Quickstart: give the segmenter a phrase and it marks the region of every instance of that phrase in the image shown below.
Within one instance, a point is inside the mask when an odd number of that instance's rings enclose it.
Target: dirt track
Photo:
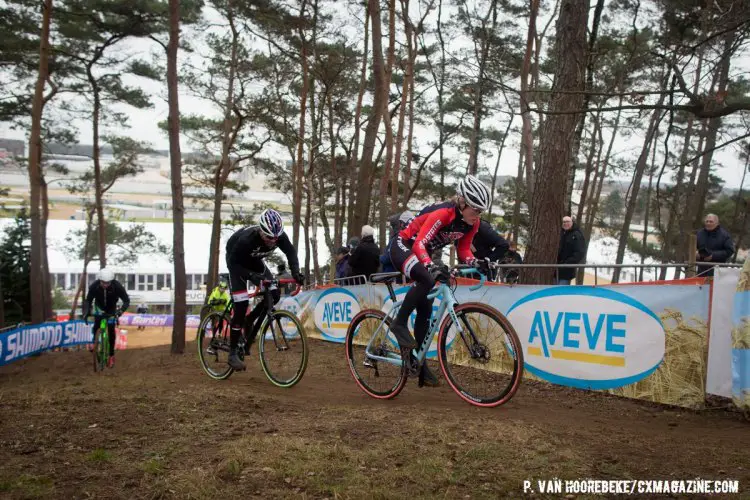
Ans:
[[[283,498],[403,498],[408,497],[491,498],[521,495],[523,479],[580,478],[692,479],[697,477],[740,480],[741,498],[750,495],[750,425],[737,415],[718,410],[692,412],[655,406],[604,395],[525,382],[510,404],[495,410],[476,409],[461,401],[445,384],[436,389],[419,389],[411,382],[397,399],[387,402],[373,401],[359,391],[348,373],[341,345],[312,341],[309,368],[302,382],[292,390],[275,389],[264,377],[253,354],[248,371],[219,383],[206,378],[198,364],[192,342],[185,356],[171,356],[167,346],[133,347],[163,342],[169,332],[154,328],[144,332],[129,329],[129,349],[118,353],[117,368],[99,377],[92,372],[89,352],[53,352],[0,369],[0,496],[64,498]]]

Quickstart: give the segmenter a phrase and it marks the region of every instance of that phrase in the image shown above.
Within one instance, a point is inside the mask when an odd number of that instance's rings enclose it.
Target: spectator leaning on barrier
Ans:
[[[337,251],[335,255],[336,268],[335,279],[345,278],[347,275],[348,269],[349,251],[349,247],[340,247]]]
[[[698,231],[697,236],[697,251],[696,260],[700,262],[722,263],[727,262],[734,253],[734,247],[732,239],[728,231],[719,225],[719,219],[717,215],[713,214],[708,214],[704,220],[704,228]],[[710,277],[714,275],[714,266],[699,264],[697,267],[699,276]]]
[[[377,273],[380,266],[380,249],[374,240],[374,227],[367,225],[362,227],[361,239],[357,247],[353,250],[349,259],[349,268],[350,266],[349,276],[357,276],[364,275],[367,279],[372,274]]]
[[[502,260],[508,250],[509,246],[508,242],[494,229],[488,221],[484,220],[480,220],[479,228],[472,242],[472,249],[475,257],[482,260],[487,259],[492,262],[498,262]],[[489,271],[488,279],[494,280],[497,272],[495,269]]]
[[[582,232],[569,216],[565,216],[562,220],[562,228],[561,232],[557,263],[560,264],[578,264],[582,262],[585,256],[585,240]],[[576,272],[576,268],[572,267],[564,267],[558,268],[558,285],[570,285],[571,281],[575,276]]]

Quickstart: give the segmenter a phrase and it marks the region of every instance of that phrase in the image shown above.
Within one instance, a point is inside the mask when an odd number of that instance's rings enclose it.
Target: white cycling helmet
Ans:
[[[114,278],[114,272],[109,269],[105,268],[101,268],[97,276],[97,278],[101,281],[109,282],[113,280]]]
[[[284,232],[283,227],[283,223],[280,215],[275,209],[266,209],[259,215],[258,223],[263,234],[270,238],[277,238]]]
[[[481,211],[486,211],[489,209],[491,202],[490,190],[480,181],[475,177],[471,175],[468,175],[459,182],[457,189],[458,195],[464,198],[467,204],[471,207]]]

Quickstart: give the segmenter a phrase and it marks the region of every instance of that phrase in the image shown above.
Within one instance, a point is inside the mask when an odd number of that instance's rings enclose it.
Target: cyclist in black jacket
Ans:
[[[102,268],[99,272],[96,280],[90,286],[83,307],[83,317],[87,325],[89,316],[94,315],[94,336],[96,336],[102,317],[107,316],[119,316],[130,306],[130,299],[123,285],[114,279],[114,272],[106,268]],[[111,355],[107,363],[111,369],[114,365],[114,361],[116,334],[114,323],[108,323],[108,332]],[[92,314],[92,302],[97,308]],[[118,300],[122,301],[121,308],[117,307]]]
[[[275,251],[277,247],[285,254],[293,277],[298,283],[303,284],[304,279],[300,272],[296,251],[285,232],[280,214],[271,208],[261,212],[257,226],[249,226],[235,232],[227,242],[227,254],[226,258],[229,275],[234,311],[231,322],[230,343],[231,350],[228,363],[234,370],[244,370],[245,366],[238,356],[238,345],[244,323],[252,329],[246,332],[248,341],[246,347],[248,351],[256,336],[265,316],[266,306],[262,299],[245,319],[249,301],[247,281],[251,281],[256,287],[260,285],[262,280],[273,280],[273,275],[264,262],[263,259]],[[277,287],[272,293],[274,304],[280,300],[280,292]]]

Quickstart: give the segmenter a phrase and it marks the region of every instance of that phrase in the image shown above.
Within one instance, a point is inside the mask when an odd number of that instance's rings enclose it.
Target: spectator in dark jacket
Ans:
[[[487,259],[492,262],[498,262],[503,259],[509,247],[509,243],[492,227],[490,223],[484,220],[480,220],[479,228],[472,242],[474,256],[478,259]],[[490,276],[490,279],[494,279],[494,276]]]
[[[340,247],[335,255],[336,267],[335,279],[345,278],[348,274],[349,266],[348,262],[350,257],[349,256],[349,247]]]
[[[363,275],[368,278],[372,274],[377,273],[380,266],[380,249],[374,240],[374,228],[368,225],[362,227],[361,239],[355,249],[353,250],[349,259],[350,272],[349,276],[358,276]]]
[[[717,215],[713,214],[709,214],[705,217],[704,224],[704,228],[698,231],[697,236],[697,254],[696,258],[699,262],[726,263],[734,253],[734,246],[730,234],[724,228],[719,225],[719,219]],[[714,266],[706,265],[697,265],[699,276],[709,277],[714,275]]]
[[[582,262],[585,257],[585,242],[583,234],[576,224],[574,224],[571,217],[565,216],[562,221],[562,228],[557,263],[560,264],[577,264]],[[576,268],[572,267],[566,267],[562,268],[558,268],[558,285],[570,285],[571,281],[575,276],[576,272]]]

